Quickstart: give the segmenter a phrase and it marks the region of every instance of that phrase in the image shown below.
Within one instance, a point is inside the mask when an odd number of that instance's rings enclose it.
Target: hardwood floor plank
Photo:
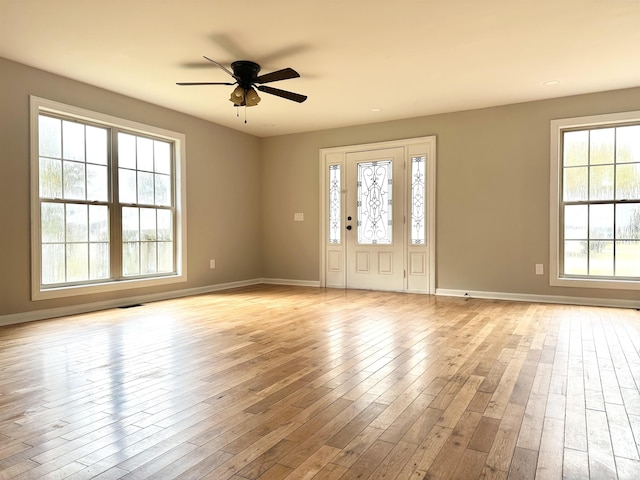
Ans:
[[[397,293],[260,285],[147,304],[133,309],[115,309],[0,328],[0,478],[132,479],[136,478],[242,480],[318,480],[531,479],[640,479],[640,312],[634,310],[440,297]]]

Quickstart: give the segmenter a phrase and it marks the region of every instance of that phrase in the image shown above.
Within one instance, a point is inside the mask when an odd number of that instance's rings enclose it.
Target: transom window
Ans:
[[[178,179],[182,177],[184,140],[182,135],[32,97],[32,184],[34,228],[32,233],[33,285],[34,298],[45,298],[131,287],[130,281],[136,281],[135,287],[181,281],[186,278],[183,269],[184,240],[182,236],[184,217],[182,190]]]
[[[579,118],[565,123],[556,122],[552,135],[557,135],[557,158],[553,162],[558,181],[551,191],[557,195],[557,199],[552,199],[557,205],[555,219],[555,255],[551,266],[556,268],[552,276],[552,284],[563,285],[575,285],[584,280],[597,283],[590,286],[637,289],[640,278],[640,119],[632,120],[627,113],[624,118],[616,119],[611,116],[593,118],[582,126]],[[554,241],[552,237],[552,253],[554,253]]]

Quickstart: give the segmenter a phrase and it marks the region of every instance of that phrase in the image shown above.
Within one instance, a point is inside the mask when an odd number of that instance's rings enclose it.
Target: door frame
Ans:
[[[427,136],[414,138],[339,147],[323,148],[319,151],[320,188],[319,225],[320,239],[320,287],[346,288],[346,268],[347,256],[345,236],[342,231],[340,243],[330,244],[328,239],[329,201],[329,165],[340,165],[341,173],[340,199],[341,219],[341,230],[345,229],[346,163],[347,154],[387,149],[400,147],[404,149],[404,197],[403,202],[404,232],[403,259],[405,274],[403,291],[410,293],[436,294],[436,266],[435,262],[436,244],[436,136]],[[410,158],[425,154],[426,162],[425,169],[426,181],[425,188],[426,192],[425,225],[426,244],[417,246],[410,243],[410,222],[406,221],[409,217],[411,201],[411,177]],[[424,267],[425,271],[416,273],[415,282],[411,280],[413,268],[419,269]]]

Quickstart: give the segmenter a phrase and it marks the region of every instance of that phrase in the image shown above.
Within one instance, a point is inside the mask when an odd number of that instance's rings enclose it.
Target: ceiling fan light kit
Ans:
[[[299,73],[291,68],[286,68],[262,75],[258,75],[261,69],[260,65],[254,62],[246,60],[239,60],[232,63],[231,66],[232,71],[216,61],[204,56],[205,59],[215,64],[229,74],[236,82],[178,82],[177,85],[185,86],[202,85],[237,85],[231,94],[229,99],[236,107],[243,106],[256,106],[261,100],[254,87],[262,92],[277,96],[299,103],[305,102],[307,96],[263,85],[263,84],[283,80],[300,77]]]

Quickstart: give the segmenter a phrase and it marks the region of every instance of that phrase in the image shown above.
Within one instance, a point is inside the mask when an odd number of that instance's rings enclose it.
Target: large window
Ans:
[[[640,289],[640,111],[623,114],[552,121],[552,176],[557,178],[552,184],[552,235],[551,284],[558,285]]]
[[[32,151],[32,259],[33,295],[36,299],[168,283],[185,280],[184,261],[184,189],[181,181],[184,177],[184,135],[32,97],[31,121]]]

